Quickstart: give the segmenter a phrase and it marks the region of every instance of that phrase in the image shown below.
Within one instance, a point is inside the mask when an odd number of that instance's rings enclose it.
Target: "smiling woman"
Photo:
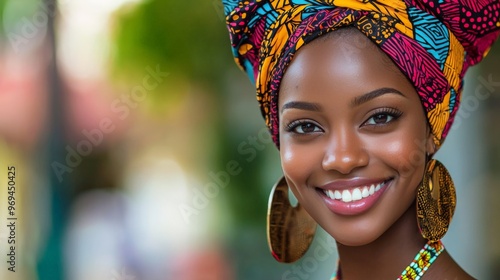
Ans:
[[[355,29],[346,28],[326,35],[327,40],[313,41],[298,52],[283,78],[279,95],[280,121],[280,153],[284,175],[290,188],[306,211],[337,241],[343,274],[353,279],[368,279],[367,273],[377,270],[381,280],[395,278],[426,242],[419,232],[416,220],[415,193],[424,173],[426,154],[434,154],[435,146],[420,101],[413,86],[394,64],[383,63],[385,54],[374,48],[356,49],[355,40],[370,40]],[[418,164],[407,160],[415,152],[419,153],[422,159]],[[389,257],[385,262],[389,265],[380,266],[380,252]],[[363,262],[364,270],[351,265],[366,258]],[[419,143],[425,143],[424,150]],[[351,51],[344,53],[342,49]]]
[[[464,76],[468,67],[480,62],[498,36],[500,1],[401,1],[397,0],[363,1],[352,0],[324,1],[303,0],[287,1],[225,1],[228,27],[236,61],[256,83],[257,97],[267,124],[280,153],[284,177],[272,190],[268,215],[268,238],[273,256],[280,262],[293,262],[304,254],[311,241],[317,223],[336,240],[340,259],[335,279],[473,279],[449,255],[441,242],[453,215],[456,201],[454,185],[444,165],[432,158],[446,138],[458,108]],[[299,201],[298,207],[291,207],[286,194],[289,188]],[[480,21],[482,26],[470,23]]]

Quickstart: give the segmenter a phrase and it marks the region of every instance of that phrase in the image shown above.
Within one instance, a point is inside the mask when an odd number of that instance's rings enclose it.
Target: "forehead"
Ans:
[[[280,85],[279,101],[280,105],[287,99],[303,99],[307,100],[319,98],[318,102],[322,102],[326,98],[336,98],[335,93],[342,96],[362,94],[383,87],[390,87],[398,89],[403,92],[414,92],[414,88],[406,77],[385,53],[384,53],[367,37],[354,28],[343,30],[333,31],[302,47],[296,54],[285,74]]]

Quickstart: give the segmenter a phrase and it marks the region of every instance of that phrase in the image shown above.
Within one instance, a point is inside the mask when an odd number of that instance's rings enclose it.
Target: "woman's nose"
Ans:
[[[334,170],[343,174],[348,174],[358,167],[366,166],[369,160],[369,156],[365,146],[359,134],[353,129],[343,129],[336,132],[333,132],[328,139],[328,143],[325,152],[322,164],[323,169],[329,171]]]

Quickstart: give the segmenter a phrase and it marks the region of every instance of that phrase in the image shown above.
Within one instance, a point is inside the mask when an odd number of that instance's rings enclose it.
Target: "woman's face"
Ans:
[[[433,153],[432,137],[417,93],[411,84],[389,58],[360,32],[350,32],[349,36],[330,34],[303,47],[296,55],[282,80],[279,100],[280,122],[280,155],[284,174],[289,186],[300,203],[317,222],[341,244],[354,246],[367,244],[378,238],[400,218],[414,201],[416,191],[424,172],[426,153]]]

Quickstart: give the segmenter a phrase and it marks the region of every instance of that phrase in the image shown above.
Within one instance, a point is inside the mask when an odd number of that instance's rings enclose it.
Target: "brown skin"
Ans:
[[[356,31],[336,31],[301,48],[290,65],[282,81],[279,100],[280,116],[280,155],[284,174],[290,188],[300,203],[315,220],[337,241],[343,279],[396,279],[426,242],[420,235],[416,219],[415,200],[416,190],[423,177],[426,154],[433,154],[435,150],[430,131],[418,96],[412,85],[388,57],[363,35]],[[378,201],[368,210],[358,215],[348,216],[335,213],[327,208],[321,192],[316,188],[339,179],[350,179],[356,177],[375,179],[391,177],[392,181]],[[422,279],[473,279],[460,268],[447,253],[443,252]],[[381,87],[394,89],[358,105],[352,105],[355,99]],[[305,102],[313,104],[312,108],[282,108],[288,102]]]

